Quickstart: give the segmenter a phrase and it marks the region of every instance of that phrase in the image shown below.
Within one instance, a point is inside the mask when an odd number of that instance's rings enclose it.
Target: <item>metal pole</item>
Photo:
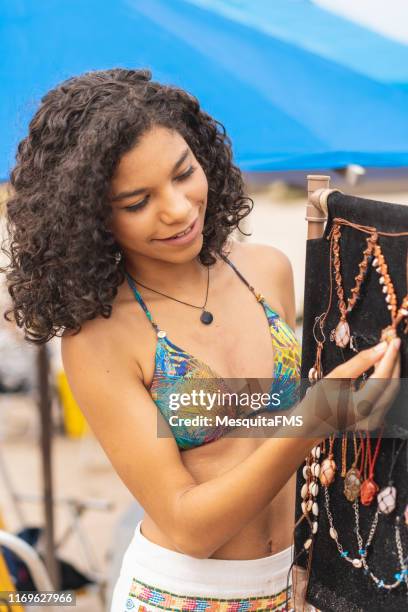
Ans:
[[[53,494],[51,453],[52,449],[52,423],[49,378],[49,359],[47,347],[42,344],[38,350],[37,365],[39,389],[39,408],[41,425],[40,429],[41,433],[41,444],[43,487],[44,519],[45,545],[46,543],[45,558],[45,564],[55,590],[60,590],[60,581],[59,568],[55,553],[54,522]]]

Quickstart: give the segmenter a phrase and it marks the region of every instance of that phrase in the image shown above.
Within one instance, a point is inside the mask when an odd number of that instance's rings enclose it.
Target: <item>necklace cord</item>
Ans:
[[[158,294],[180,303],[186,305],[199,309],[203,310],[207,303],[209,288],[209,268],[207,265],[207,283],[205,301],[203,306],[198,306],[178,299],[161,292],[145,285],[139,281],[137,281],[127,270],[127,273],[134,283],[139,285],[145,288]]]
[[[391,237],[399,237],[408,236],[408,232],[385,232],[377,230],[375,227],[358,224],[336,216],[333,220],[333,224],[336,224],[348,226],[358,230],[362,232],[370,234],[375,232],[379,235]]]
[[[389,482],[391,483],[392,474],[396,464],[397,460],[402,449],[406,442],[406,440],[402,440],[399,447],[397,451],[395,452],[396,439],[394,438],[393,437],[392,454],[392,461],[388,477]]]
[[[367,439],[366,444],[367,451],[368,473],[368,477],[371,481],[374,476],[374,471],[379,452],[384,428],[384,423],[381,428],[380,432],[377,438],[377,441],[374,453],[372,457],[371,449],[371,445],[370,434],[368,430],[366,434]]]

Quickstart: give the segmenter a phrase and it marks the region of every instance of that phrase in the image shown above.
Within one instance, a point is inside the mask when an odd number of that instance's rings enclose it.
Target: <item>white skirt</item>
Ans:
[[[250,560],[238,560],[200,559],[165,548],[150,541],[141,532],[141,521],[138,522],[132,539],[124,555],[119,576],[114,588],[111,608],[111,612],[148,612],[160,610],[218,612],[251,612],[263,610],[276,611],[291,610],[291,581],[289,572],[292,559],[293,548],[291,547],[271,556]]]

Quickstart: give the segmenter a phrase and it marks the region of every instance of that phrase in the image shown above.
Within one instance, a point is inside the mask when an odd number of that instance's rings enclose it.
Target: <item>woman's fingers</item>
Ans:
[[[355,356],[339,366],[333,369],[325,378],[357,378],[364,372],[368,370],[378,362],[379,362],[386,352],[388,347],[387,342],[382,342],[373,347],[362,351]]]
[[[400,387],[400,357],[399,352],[400,340],[396,339],[389,343],[383,342],[372,348],[362,351],[356,356],[334,369],[317,384],[313,386],[308,398],[308,405],[313,406],[315,410],[315,416],[321,427],[332,427],[336,430],[353,429],[372,429],[382,422]],[[375,366],[374,372],[358,391],[354,390],[351,382]]]
[[[384,419],[395,399],[401,387],[400,378],[401,364],[400,353],[395,361],[391,377],[384,391],[374,407],[373,413],[368,418],[367,429],[372,430],[380,427],[383,423]]]
[[[384,391],[374,405],[373,408],[367,417],[357,422],[356,429],[361,430],[365,429],[370,431],[379,428],[384,422],[385,417],[393,403],[400,389],[400,380],[398,375],[398,377],[391,378]]]
[[[369,429],[373,429],[373,425],[382,420],[399,390],[400,360],[399,352],[400,340],[396,339],[390,343],[382,343],[371,349],[364,350],[344,364],[334,369],[326,378],[342,378],[338,382],[346,383],[345,379],[355,379],[376,364],[374,373],[368,378],[365,385],[357,391],[351,390],[351,381],[343,391],[341,399],[338,388],[337,393],[338,397],[337,408],[335,412],[339,427],[343,422],[343,427],[350,428],[356,427],[360,429],[363,425]],[[329,404],[333,404],[337,389],[333,389],[334,395],[329,393],[330,399]],[[326,384],[330,388],[334,380]]]
[[[381,360],[377,362],[374,374],[371,376],[374,378],[390,378],[392,377],[395,364],[400,361],[399,349],[401,342],[400,338],[396,338],[391,341],[386,351]]]
[[[398,384],[391,384],[392,379],[398,372],[398,364],[400,360],[399,353],[400,339],[390,342],[386,351],[373,374],[367,380],[365,385],[355,394],[356,408],[356,421],[362,418],[367,417],[373,412],[376,407],[381,405],[381,409],[385,412],[387,399],[396,396],[392,389],[386,394],[388,387],[397,388]],[[395,365],[397,370],[394,371]]]
[[[400,389],[400,366],[401,362],[399,350],[399,342],[395,342],[393,346],[390,344],[384,357],[378,365],[375,372],[368,380],[366,385],[359,392],[359,403],[357,407],[356,422],[356,429],[364,429],[373,430],[379,428],[383,423],[386,415]],[[390,367],[393,368],[390,374]]]
[[[399,378],[393,378],[387,386],[386,389],[377,402],[370,413],[367,417],[357,422],[355,428],[357,430],[367,430],[371,431],[380,428],[384,423],[385,418],[397,395],[400,389],[400,382]]]

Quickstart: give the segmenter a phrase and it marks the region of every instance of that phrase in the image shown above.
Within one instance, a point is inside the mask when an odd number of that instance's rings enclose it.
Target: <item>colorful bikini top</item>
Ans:
[[[257,293],[227,257],[222,256],[252,292],[265,311],[271,335],[274,354],[274,364],[271,388],[269,392],[270,402],[257,409],[229,401],[219,401],[233,397],[231,386],[205,363],[171,342],[166,333],[155,323],[132,278],[126,274],[129,285],[155,331],[157,336],[154,373],[151,384],[147,388],[153,400],[170,428],[181,451],[200,446],[218,439],[234,428],[231,421],[265,412],[290,409],[299,399],[300,379],[300,347],[293,330],[266,302],[262,295]]]

